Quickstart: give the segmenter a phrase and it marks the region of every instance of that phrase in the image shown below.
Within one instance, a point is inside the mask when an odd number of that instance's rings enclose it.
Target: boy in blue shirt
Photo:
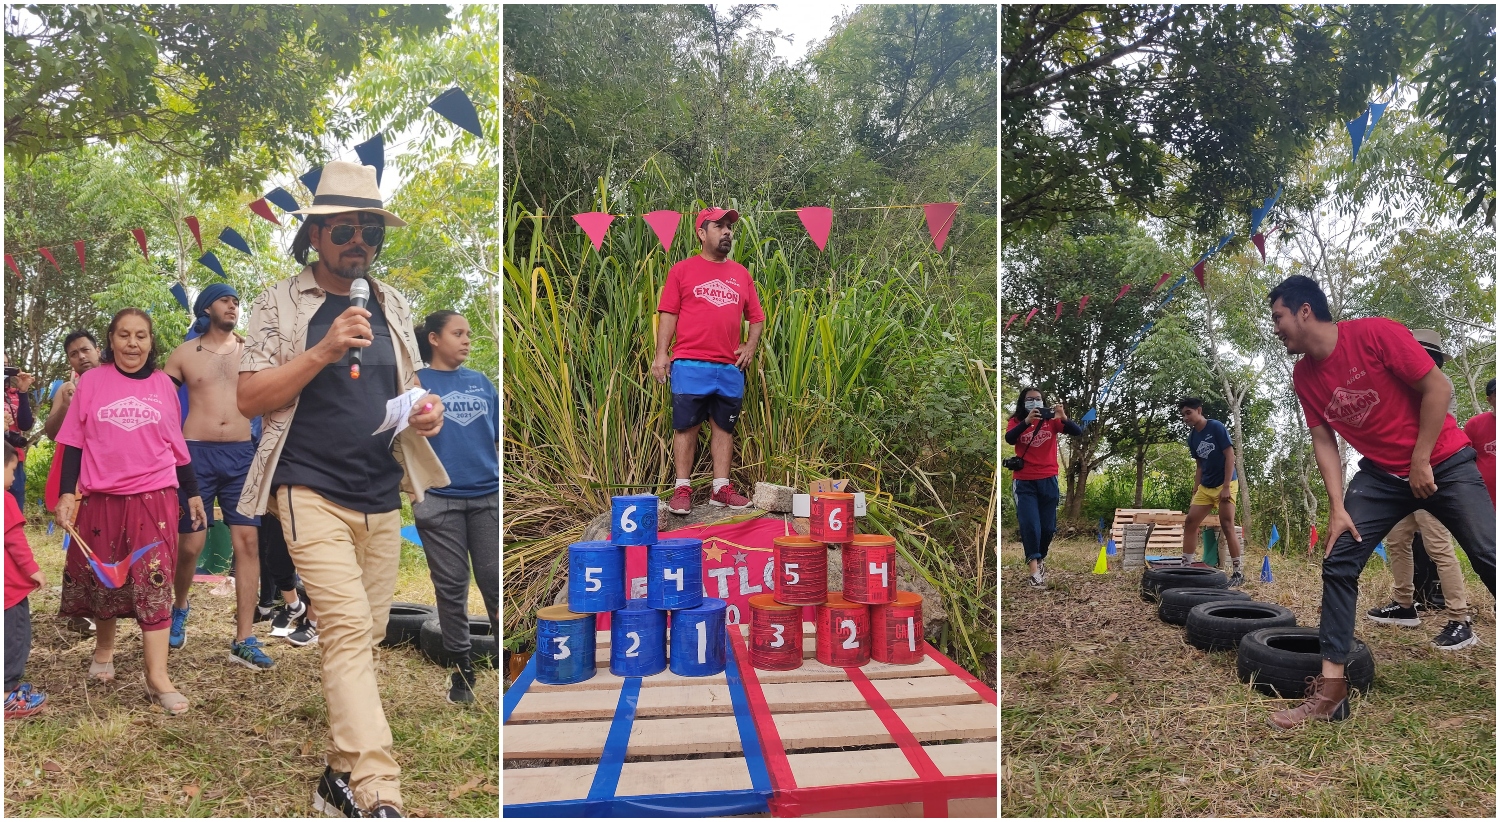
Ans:
[[[1201,522],[1216,505],[1219,510],[1220,532],[1228,546],[1232,564],[1229,587],[1237,587],[1243,583],[1241,547],[1235,525],[1234,498],[1238,486],[1234,450],[1229,432],[1221,422],[1203,416],[1201,398],[1185,397],[1178,402],[1182,420],[1190,429],[1188,447],[1196,462],[1195,486],[1183,533],[1183,566],[1192,564]]]
[[[444,648],[456,666],[446,699],[454,703],[472,703],[474,678],[467,604],[471,564],[474,578],[481,593],[494,635],[498,637],[499,545],[498,394],[492,382],[481,373],[462,366],[470,353],[470,324],[459,313],[445,310],[429,314],[417,333],[419,351],[429,367],[417,371],[422,387],[443,399],[445,425],[430,441],[452,482],[445,487],[429,489],[425,500],[412,506],[436,594]]]

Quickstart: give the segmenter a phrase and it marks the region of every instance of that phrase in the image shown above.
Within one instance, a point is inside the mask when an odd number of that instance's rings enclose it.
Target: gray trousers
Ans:
[[[499,493],[472,499],[445,497],[429,492],[422,502],[412,506],[416,524],[427,559],[436,595],[444,648],[449,654],[467,654],[471,645],[467,606],[471,565],[474,579],[484,601],[486,611],[492,625],[497,622],[499,590]]]

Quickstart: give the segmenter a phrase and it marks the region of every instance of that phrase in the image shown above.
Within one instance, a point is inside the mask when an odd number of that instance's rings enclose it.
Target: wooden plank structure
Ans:
[[[588,681],[566,686],[541,686],[523,674],[504,696],[504,760],[576,760],[580,763],[506,768],[504,782],[505,816],[692,816],[770,813],[775,816],[996,816],[996,694],[931,647],[918,665],[872,663],[857,669],[834,668],[813,660],[814,626],[804,622],[804,665],[793,671],[757,671],[749,665],[747,626],[730,626],[725,674],[688,678],[665,672],[651,677],[622,679],[607,671],[608,632],[598,633],[598,672]]]

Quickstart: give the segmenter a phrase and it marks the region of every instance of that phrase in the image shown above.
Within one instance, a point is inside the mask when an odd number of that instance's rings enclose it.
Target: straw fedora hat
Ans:
[[[381,215],[387,227],[406,227],[406,222],[384,208],[376,178],[376,171],[374,167],[343,161],[330,161],[324,165],[312,203],[309,207],[290,212],[299,215],[327,215],[351,212],[363,212]]]

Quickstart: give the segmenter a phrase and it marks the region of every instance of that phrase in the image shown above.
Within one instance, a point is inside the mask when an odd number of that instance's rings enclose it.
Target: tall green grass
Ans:
[[[745,407],[737,432],[733,479],[747,488],[760,480],[802,486],[814,478],[847,477],[870,496],[870,516],[863,527],[897,536],[902,551],[941,593],[950,618],[939,635],[940,647],[971,670],[991,669],[995,633],[993,292],[982,294],[984,278],[951,269],[949,259],[933,251],[916,214],[877,212],[850,232],[869,239],[855,250],[817,252],[795,224],[768,210],[742,206],[733,257],[751,271],[767,318],[756,360],[747,371]],[[597,194],[552,214],[533,214],[513,195],[506,206],[503,295],[505,531],[503,556],[507,647],[529,648],[537,606],[549,603],[561,582],[566,548],[617,493],[668,490],[672,482],[670,392],[651,377],[659,294],[672,264],[699,251],[689,220],[684,220],[669,253],[640,219],[615,221],[599,253],[568,215],[588,210],[630,210]],[[707,477],[707,448],[702,447],[697,478]],[[687,215],[704,206],[677,205]]]

